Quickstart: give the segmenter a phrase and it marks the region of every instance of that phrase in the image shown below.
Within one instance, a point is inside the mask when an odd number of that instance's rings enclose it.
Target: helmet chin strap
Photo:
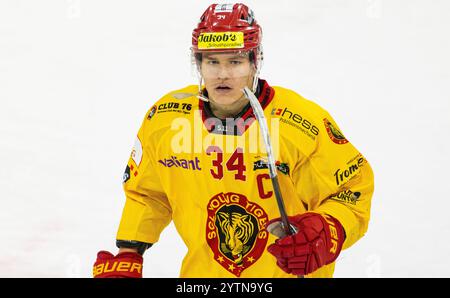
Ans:
[[[260,71],[260,66],[258,65],[255,72],[253,79],[252,87],[251,89],[253,93],[256,93]]]
[[[198,93],[197,98],[198,98],[203,101],[205,102],[209,102],[210,101],[209,98],[203,95],[202,85],[203,79],[201,75],[199,75]]]

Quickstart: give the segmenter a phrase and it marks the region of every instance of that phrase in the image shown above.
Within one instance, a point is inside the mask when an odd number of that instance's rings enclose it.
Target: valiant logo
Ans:
[[[171,156],[171,158],[166,158],[162,160],[157,161],[164,166],[169,168],[174,167],[179,167],[184,169],[195,170],[201,170],[201,169],[199,165],[199,160],[196,156],[194,160],[183,159],[179,159],[178,160],[176,156]]]

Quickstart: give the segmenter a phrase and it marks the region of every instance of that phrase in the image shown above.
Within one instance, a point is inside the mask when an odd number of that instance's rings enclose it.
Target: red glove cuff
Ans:
[[[116,256],[109,252],[105,251],[100,251],[97,255],[97,259],[94,265],[93,270],[93,274],[94,278],[142,278],[143,260],[142,256],[136,253],[132,252],[126,252],[120,253]]]
[[[277,258],[277,265],[286,272],[298,275],[303,275],[311,273],[323,266],[331,263],[336,260],[342,248],[345,237],[344,229],[338,220],[330,216],[311,212],[291,217],[289,217],[289,223],[297,229],[297,233],[293,235],[283,237],[277,240],[268,247],[268,251]],[[270,232],[280,237],[280,230],[277,226],[277,222],[281,222],[279,218],[268,222],[267,227]]]
[[[325,214],[321,216],[325,219],[324,229],[327,236],[328,244],[327,242],[328,253],[328,257],[326,263],[327,264],[331,263],[336,260],[342,249],[343,244],[345,240],[345,232],[341,224],[338,220],[331,216]]]

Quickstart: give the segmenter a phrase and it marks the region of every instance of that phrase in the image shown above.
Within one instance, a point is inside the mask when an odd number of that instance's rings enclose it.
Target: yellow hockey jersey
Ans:
[[[149,110],[143,121],[125,171],[123,183],[126,199],[116,239],[156,243],[162,231],[172,220],[188,250],[181,267],[180,277],[296,277],[283,272],[276,264],[276,260],[265,248],[277,239],[266,231],[265,225],[269,220],[280,216],[269,175],[265,151],[258,124],[249,105],[235,119],[219,120],[213,116],[210,106],[196,97],[197,85],[168,93]],[[343,135],[331,116],[318,105],[285,88],[269,86],[264,80],[260,80],[257,95],[266,116],[275,156],[279,182],[287,213],[291,216],[309,211],[328,214],[339,220],[347,235],[342,249],[348,248],[364,235],[368,227],[374,182],[371,167],[365,158]],[[332,277],[334,270],[334,263],[319,269],[306,277]],[[151,248],[147,254],[151,258]]]

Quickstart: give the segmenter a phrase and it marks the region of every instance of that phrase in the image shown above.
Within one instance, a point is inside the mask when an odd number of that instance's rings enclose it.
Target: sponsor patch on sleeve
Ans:
[[[135,141],[131,155],[132,160],[133,160],[138,167],[139,167],[140,163],[141,163],[143,151],[141,142],[138,136]]]
[[[357,203],[361,195],[361,193],[359,192],[353,192],[352,190],[346,189],[347,190],[342,190],[342,191],[331,197],[331,199],[354,205]]]
[[[129,165],[127,165],[124,173],[123,174],[122,183],[126,183],[130,178],[130,169]]]
[[[330,138],[334,143],[339,144],[345,144],[349,142],[341,132],[337,128],[334,124],[333,124],[326,118],[323,119],[325,127]]]
[[[148,114],[147,118],[148,120],[152,119],[152,118],[155,114],[157,110],[156,104],[155,106],[153,106]]]

